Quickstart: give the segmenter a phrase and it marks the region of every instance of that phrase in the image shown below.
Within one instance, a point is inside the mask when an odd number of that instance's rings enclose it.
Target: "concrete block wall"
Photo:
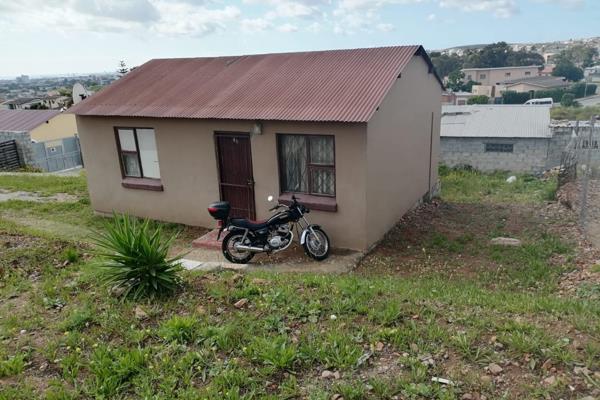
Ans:
[[[19,154],[22,164],[27,165],[34,165],[34,155],[32,146],[31,139],[29,132],[0,131],[0,143],[6,141],[15,140],[17,145],[17,150]]]
[[[450,167],[467,164],[481,171],[490,171],[503,170],[528,173],[537,173],[546,169],[550,139],[538,138],[469,138],[441,137],[441,162]],[[493,152],[485,152],[485,143],[494,143],[513,144],[513,153]]]

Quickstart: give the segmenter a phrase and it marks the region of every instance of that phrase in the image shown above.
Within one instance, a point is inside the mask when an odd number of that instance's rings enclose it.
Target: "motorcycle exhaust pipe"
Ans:
[[[252,246],[241,245],[237,245],[235,246],[236,250],[246,251],[257,252],[264,252],[265,250],[264,248]]]

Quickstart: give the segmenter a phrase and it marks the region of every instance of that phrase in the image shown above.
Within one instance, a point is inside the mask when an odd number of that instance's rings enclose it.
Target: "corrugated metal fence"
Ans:
[[[0,170],[14,170],[20,168],[22,165],[19,156],[16,141],[14,140],[11,140],[0,143]]]
[[[77,167],[82,165],[82,159],[80,146],[78,137],[70,137],[62,139],[33,143],[32,146],[34,157],[34,166],[48,172],[59,171]]]

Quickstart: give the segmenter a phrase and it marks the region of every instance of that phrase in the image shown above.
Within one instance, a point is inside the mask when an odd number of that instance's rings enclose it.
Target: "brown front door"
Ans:
[[[229,202],[231,207],[231,216],[244,218],[255,219],[254,186],[250,142],[249,134],[227,133],[215,133],[215,139],[219,176],[219,183],[221,200]]]

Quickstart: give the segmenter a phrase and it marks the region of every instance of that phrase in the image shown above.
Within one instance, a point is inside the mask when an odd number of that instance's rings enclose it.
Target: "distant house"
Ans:
[[[42,104],[49,109],[55,110],[59,110],[68,107],[69,103],[71,102],[71,98],[69,96],[55,95],[50,95],[42,98]]]
[[[43,99],[40,97],[25,97],[23,98],[19,98],[5,101],[0,105],[0,109],[9,110],[13,110],[30,109],[34,106],[38,106],[43,104]]]
[[[566,88],[570,86],[570,83],[564,77],[546,76],[540,76],[536,77],[524,78],[505,80],[497,83],[498,93],[501,93],[505,91],[528,92],[561,88]]]
[[[468,99],[474,96],[474,94],[469,92],[459,91],[461,92],[444,92],[442,95],[442,105],[465,105],[468,103]]]
[[[15,141],[21,165],[33,166],[50,171],[62,169],[80,164],[81,160],[80,154],[73,155],[67,160],[56,158],[49,160],[46,155],[55,155],[64,154],[68,148],[73,147],[75,152],[79,153],[76,135],[77,131],[75,119],[72,114],[65,114],[55,110],[0,110],[0,143]],[[0,161],[0,169],[4,168]]]
[[[560,164],[560,157],[566,143],[562,138],[555,138],[551,129],[550,106],[500,105],[473,105],[460,107],[446,106],[442,110],[441,133],[441,162],[448,166],[469,165],[481,171],[489,171],[502,170],[520,172],[537,173]]]
[[[539,76],[542,66],[533,65],[531,66],[505,67],[495,68],[466,68],[461,70],[465,75],[464,80],[465,82],[474,81],[479,83],[484,86],[493,86],[502,81],[509,79],[518,79]]]
[[[0,132],[18,132],[27,133],[31,140],[36,141],[44,141],[73,136],[77,133],[77,128],[75,119],[73,115],[62,113],[56,110],[0,110]]]
[[[600,66],[593,66],[584,69],[584,76],[586,81],[593,83],[600,83]]]
[[[85,162],[92,207],[99,213],[124,212],[155,219],[208,227],[216,225],[205,209],[213,201],[220,199],[231,203],[234,216],[263,219],[270,215],[267,195],[273,195],[281,202],[288,202],[293,194],[312,209],[311,219],[325,227],[336,247],[364,250],[377,242],[415,204],[436,190],[439,138],[440,99],[443,86],[422,46],[395,47],[205,58],[151,60],[69,110],[76,114]]]

